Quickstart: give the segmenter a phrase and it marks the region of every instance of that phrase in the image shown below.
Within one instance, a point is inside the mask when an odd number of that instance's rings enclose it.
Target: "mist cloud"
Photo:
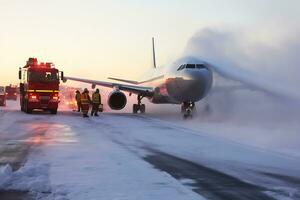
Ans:
[[[197,32],[189,41],[185,50],[184,56],[192,56],[206,61],[213,65],[214,70],[222,76],[232,80],[238,81],[247,85],[250,87],[284,97],[300,100],[300,94],[297,90],[297,85],[300,81],[300,65],[299,67],[300,59],[300,42],[298,38],[294,37],[297,34],[290,34],[290,37],[286,38],[281,38],[276,41],[270,42],[264,42],[252,40],[255,37],[250,37],[242,31],[230,31],[207,28]]]

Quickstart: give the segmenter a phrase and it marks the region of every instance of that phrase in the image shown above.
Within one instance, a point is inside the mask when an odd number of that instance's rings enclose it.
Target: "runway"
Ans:
[[[211,135],[206,132],[193,130],[174,123],[151,117],[147,115],[139,115],[112,113],[104,113],[98,118],[83,119],[78,112],[62,111],[57,115],[36,112],[30,116],[19,111],[17,106],[12,105],[0,112],[0,129],[1,133],[0,154],[0,199],[147,199],[225,199],[300,199],[300,161],[292,157],[254,148]]]

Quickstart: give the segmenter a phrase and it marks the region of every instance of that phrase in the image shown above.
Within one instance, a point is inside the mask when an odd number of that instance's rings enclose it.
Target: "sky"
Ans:
[[[288,37],[289,30],[300,28],[300,2],[296,0],[180,0],[112,0],[108,1],[100,0],[0,0],[0,80],[0,84],[18,83],[18,68],[23,66],[29,57],[36,57],[41,61],[48,61],[53,63],[68,76],[73,76],[92,79],[102,80],[109,76],[131,79],[138,79],[141,74],[152,66],[151,53],[151,37],[156,37],[157,62],[159,66],[169,63],[178,58],[183,52],[188,41],[198,30],[208,27],[226,27],[245,30],[256,39],[269,42],[276,39],[277,35]]]

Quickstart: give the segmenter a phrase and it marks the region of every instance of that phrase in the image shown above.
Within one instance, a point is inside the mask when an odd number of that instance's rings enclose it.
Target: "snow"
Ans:
[[[90,119],[84,128],[79,126],[83,123],[78,122],[75,129],[80,130],[77,135],[79,143],[75,143],[71,145],[65,146],[59,144],[47,147],[46,152],[46,160],[50,161],[51,165],[50,174],[50,180],[54,191],[65,186],[67,193],[67,199],[147,199],[159,199],[163,197],[167,197],[173,199],[202,199],[182,186],[171,177],[165,173],[159,172],[140,159],[134,154],[123,147],[116,144],[107,137],[107,134],[111,134],[110,130],[101,128],[101,121],[99,125],[95,125]],[[60,128],[60,133],[65,133]],[[75,121],[82,121],[80,119]],[[52,129],[51,131],[58,131]]]
[[[0,174],[1,180],[0,189],[28,191],[33,194],[38,198],[47,199],[139,199],[165,199],[166,197],[172,199],[204,199],[183,185],[168,174],[154,169],[151,165],[144,161],[137,155],[125,147],[114,142],[108,135],[112,133],[110,129],[106,129],[103,123],[92,120],[83,120],[79,114],[70,113],[64,114],[53,117],[50,115],[35,116],[36,121],[32,121],[32,115],[24,115],[21,113],[12,116],[8,113],[3,116],[3,120],[11,119],[16,121],[20,120],[26,122],[17,125],[29,130],[39,130],[45,128],[43,133],[39,132],[28,137],[27,139],[14,141],[29,143],[33,146],[33,150],[27,160],[26,164],[17,171],[13,171],[9,165],[1,167]],[[43,127],[47,124],[47,128]]]
[[[49,184],[47,171],[48,167],[46,163],[41,163],[38,161],[33,159],[31,162],[27,162],[25,166],[14,172],[13,173],[12,168],[8,165],[5,166],[0,168],[0,176],[1,180],[0,185],[0,189],[11,190],[29,191],[33,192],[42,193],[48,193],[51,191],[50,184]]]
[[[139,115],[115,113],[106,113],[97,118],[83,119],[78,112],[62,111],[56,116],[36,113],[32,115],[27,115],[15,110],[19,107],[10,103],[9,107],[2,111],[1,120],[2,141],[6,143],[31,145],[31,151],[24,166],[15,172],[8,164],[0,168],[0,189],[28,191],[40,199],[151,199],[205,199],[191,190],[194,180],[186,179],[177,180],[166,172],[159,171],[142,158],[154,152],[162,152],[226,173],[246,182],[268,188],[267,194],[278,199],[291,198],[299,194],[298,186],[290,185],[262,174],[265,172],[294,177],[299,177],[300,171],[300,162],[297,156],[288,154],[283,151],[275,151],[269,148],[260,148],[248,145],[246,140],[242,141],[245,136],[238,139],[232,135],[227,138],[231,131],[241,133],[242,131],[227,123],[217,124],[207,119],[195,126],[198,118],[188,122],[180,121],[175,117],[167,121],[160,115]],[[261,134],[260,129],[255,128],[247,130],[256,136]]]
[[[11,177],[12,171],[12,169],[10,165],[5,165],[4,167],[0,167],[0,185],[4,185],[7,181],[8,183],[10,178]]]
[[[123,150],[109,148],[107,152],[106,147],[101,146],[95,154],[85,157],[88,152],[84,151],[75,157],[69,157],[69,155],[59,156],[54,157],[54,159],[60,161],[52,162],[53,166],[51,169],[51,182],[54,187],[66,187],[68,195],[67,194],[68,199],[96,199],[100,198],[111,199],[159,199],[163,197],[169,197],[173,199],[187,199],[185,198],[198,199],[195,195],[191,195],[189,191],[174,181],[173,178],[165,174],[158,173],[143,162],[137,159],[133,156],[124,154]],[[94,158],[101,157],[101,161]],[[65,160],[69,160],[66,164]],[[67,171],[66,169],[72,169]],[[108,143],[107,145],[112,145]],[[120,154],[122,155],[120,159]]]
[[[254,148],[236,143],[225,139],[212,136],[200,131],[196,131],[171,123],[143,116],[122,114],[106,114],[98,118],[84,121],[77,116],[60,116],[52,121],[61,125],[48,130],[47,135],[55,135],[59,142],[64,140],[58,138],[70,133],[64,133],[70,131],[77,133],[73,135],[74,143],[62,142],[51,143],[43,148],[45,153],[45,162],[50,162],[50,181],[54,192],[59,189],[65,188],[66,197],[70,199],[80,199],[85,198],[94,199],[100,196],[107,199],[159,199],[166,197],[173,199],[196,199],[201,198],[182,186],[187,181],[179,182],[166,173],[158,171],[139,158],[148,154],[147,149],[153,149],[183,158],[218,170],[234,176],[251,183],[259,184],[268,187],[278,186],[280,191],[290,191],[292,188],[284,188],[282,183],[272,182],[265,183],[267,178],[258,172],[269,172],[282,174],[290,176],[299,176],[300,161],[294,157],[279,154],[263,149]],[[57,135],[51,133],[59,130],[61,134]],[[62,124],[70,128],[61,128]]]

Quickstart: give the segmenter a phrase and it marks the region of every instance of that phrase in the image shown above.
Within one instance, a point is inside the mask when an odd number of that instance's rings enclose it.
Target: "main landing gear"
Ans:
[[[138,100],[138,104],[133,104],[133,113],[138,113],[139,110],[140,112],[141,113],[145,113],[145,104],[141,104],[141,101],[144,96],[138,95],[137,100]]]
[[[192,118],[194,110],[195,110],[195,103],[193,102],[183,102],[181,106],[181,111],[184,115],[183,114],[184,119],[191,118]]]

